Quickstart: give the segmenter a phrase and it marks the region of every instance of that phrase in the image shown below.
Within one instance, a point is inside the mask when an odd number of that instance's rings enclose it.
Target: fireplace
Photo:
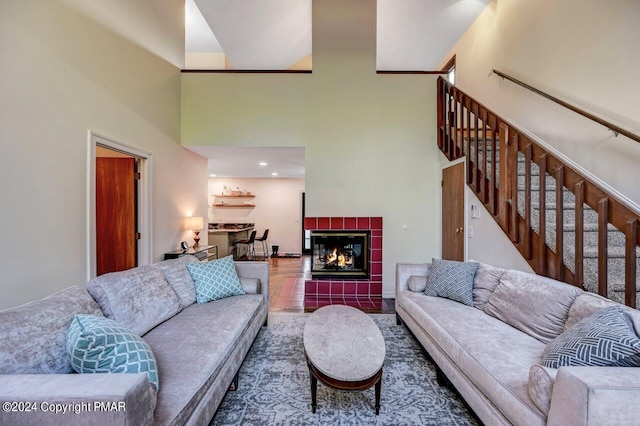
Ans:
[[[311,272],[312,278],[340,278],[369,279],[369,251],[370,231],[354,231],[342,230],[338,231],[322,230],[311,232],[312,261]]]

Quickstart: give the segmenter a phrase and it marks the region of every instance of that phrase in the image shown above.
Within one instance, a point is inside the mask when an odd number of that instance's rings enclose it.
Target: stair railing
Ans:
[[[640,242],[640,216],[634,210],[559,158],[526,134],[442,78],[438,78],[438,147],[450,161],[466,156],[467,183],[536,273],[570,283],[635,308],[638,303],[638,272],[637,267]],[[597,283],[585,282],[585,216],[597,216]],[[624,234],[624,254],[620,258],[624,259],[624,286],[618,289],[609,279],[609,235],[617,230]],[[574,240],[565,237],[565,211],[572,207]],[[573,243],[574,253],[568,252],[565,242]],[[533,192],[538,192],[538,200],[534,202]],[[537,191],[532,190],[534,182],[539,186]],[[588,270],[590,276],[594,274],[593,268]],[[555,191],[555,197],[549,195]]]

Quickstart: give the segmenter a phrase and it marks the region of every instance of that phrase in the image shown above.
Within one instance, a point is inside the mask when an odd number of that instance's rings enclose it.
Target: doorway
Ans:
[[[113,272],[151,263],[151,184],[152,158],[150,154],[93,133],[89,131],[88,180],[87,237],[88,256],[87,280],[105,273]]]
[[[442,174],[442,259],[464,261],[464,234],[464,200],[465,170],[464,161],[457,164],[443,169]]]

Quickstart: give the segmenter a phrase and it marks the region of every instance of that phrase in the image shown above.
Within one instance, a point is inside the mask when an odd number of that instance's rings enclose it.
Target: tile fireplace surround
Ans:
[[[355,307],[370,308],[379,308],[382,304],[382,260],[383,224],[382,217],[306,217],[304,221],[305,230],[313,231],[318,230],[368,230],[371,234],[369,264],[369,280],[332,278],[319,278],[305,281],[305,294],[304,303],[305,307],[319,307],[331,304],[347,304]]]

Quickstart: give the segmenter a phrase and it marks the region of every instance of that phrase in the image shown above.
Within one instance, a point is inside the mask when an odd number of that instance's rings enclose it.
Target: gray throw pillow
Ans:
[[[191,255],[187,255],[178,258],[155,263],[162,271],[166,280],[174,290],[178,296],[182,307],[185,308],[195,303],[196,299],[195,284],[189,272],[186,267],[187,263],[199,262],[197,258]]]
[[[456,301],[469,306],[474,306],[473,297],[473,287],[475,274],[478,268],[479,264],[474,262],[462,262],[436,259],[432,259],[432,263],[429,274],[425,291],[425,295],[441,297]]]
[[[76,314],[103,315],[99,307],[86,290],[78,286],[74,286],[49,296],[44,299],[6,310],[0,311],[0,374],[61,374],[74,372],[66,349],[66,338],[68,327]]]
[[[564,366],[613,366],[640,367],[640,340],[635,333],[628,317],[619,306],[613,306],[602,310],[582,320],[564,332],[546,346],[543,355],[542,365],[546,367],[557,368]]]
[[[426,288],[427,282],[427,276],[425,276],[411,275],[408,280],[408,286],[411,292],[424,292]]]
[[[87,284],[87,290],[96,301],[102,310],[105,316],[114,320],[127,328],[138,336],[142,336],[157,325],[177,314],[182,308],[179,297],[166,280],[161,269],[155,265],[145,265],[124,271],[105,274],[95,278]]]

